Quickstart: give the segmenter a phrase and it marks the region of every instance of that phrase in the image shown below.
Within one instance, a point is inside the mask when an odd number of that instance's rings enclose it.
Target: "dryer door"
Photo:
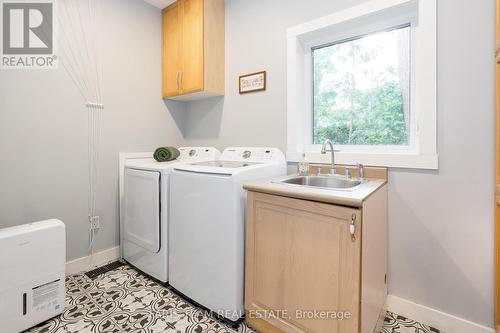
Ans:
[[[161,246],[160,237],[160,189],[160,172],[155,171],[139,170],[126,168],[124,180],[124,238],[149,251],[155,253],[159,251]]]

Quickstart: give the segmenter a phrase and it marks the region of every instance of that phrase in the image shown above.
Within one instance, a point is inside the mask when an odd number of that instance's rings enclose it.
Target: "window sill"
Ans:
[[[335,163],[337,164],[354,165],[360,163],[369,166],[375,166],[395,168],[419,169],[438,170],[438,154],[430,154],[426,155],[413,153],[404,153],[400,152],[396,153],[376,153],[354,152],[335,152]],[[331,153],[322,154],[319,152],[306,152],[306,157],[310,163],[316,163],[327,164],[331,162]],[[287,152],[286,156],[288,162],[299,162],[302,157],[302,152]]]

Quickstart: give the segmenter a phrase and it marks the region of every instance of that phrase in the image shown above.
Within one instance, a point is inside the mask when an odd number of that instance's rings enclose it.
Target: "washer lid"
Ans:
[[[201,162],[186,164],[179,164],[174,167],[174,171],[183,172],[218,175],[231,176],[242,173],[262,167],[268,164],[264,163],[251,162],[233,161],[210,161],[208,162]]]
[[[259,148],[251,147],[231,147],[225,149],[219,160],[209,161],[199,161],[183,164],[175,165],[174,170],[187,172],[231,176],[249,171],[262,168],[271,165],[286,165],[286,161],[282,152],[277,149],[264,147]]]

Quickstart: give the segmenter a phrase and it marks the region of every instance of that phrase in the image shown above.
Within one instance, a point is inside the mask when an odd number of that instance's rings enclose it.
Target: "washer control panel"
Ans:
[[[226,161],[237,161],[260,162],[270,162],[272,161],[281,162],[285,160],[283,153],[279,150],[275,148],[263,147],[231,147],[225,149],[220,158],[221,160]]]
[[[185,161],[211,160],[219,159],[220,153],[217,149],[212,147],[179,147],[180,155],[178,160]]]

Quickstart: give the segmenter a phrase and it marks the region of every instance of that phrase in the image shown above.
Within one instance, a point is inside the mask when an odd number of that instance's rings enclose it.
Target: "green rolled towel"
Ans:
[[[180,154],[180,153],[178,149],[174,147],[160,147],[155,150],[155,151],[153,156],[156,161],[161,162],[165,162],[175,160]]]

